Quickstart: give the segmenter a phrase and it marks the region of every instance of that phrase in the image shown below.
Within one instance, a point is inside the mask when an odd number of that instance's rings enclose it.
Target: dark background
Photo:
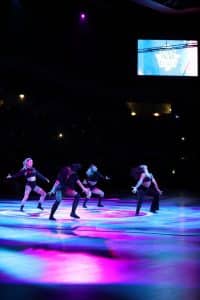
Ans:
[[[8,172],[13,173],[20,169],[24,158],[32,156],[36,167],[53,181],[60,167],[71,162],[80,162],[83,166],[82,174],[91,162],[95,163],[104,174],[109,174],[112,178],[110,183],[104,184],[106,190],[111,192],[130,191],[131,180],[130,175],[130,168],[141,163],[147,163],[163,189],[182,189],[190,191],[198,191],[200,161],[199,156],[199,78],[136,77],[136,43],[138,38],[185,39],[199,39],[199,13],[187,14],[165,14],[136,4],[131,1],[99,1],[43,1],[7,0],[0,3],[0,101],[0,136],[1,140],[0,153],[0,172],[1,180],[0,193],[4,195],[20,193],[23,189],[23,180],[9,183],[4,179]],[[157,119],[150,116],[132,117],[127,106],[128,101],[143,103],[172,103],[172,115]],[[79,16],[81,11],[88,13],[85,22],[81,22]],[[25,100],[21,101],[17,96],[21,93],[25,94]],[[58,137],[59,132],[63,132],[63,139]],[[50,189],[49,185],[43,184],[46,190]],[[174,168],[176,173],[172,174]],[[184,136],[185,140],[180,139]]]

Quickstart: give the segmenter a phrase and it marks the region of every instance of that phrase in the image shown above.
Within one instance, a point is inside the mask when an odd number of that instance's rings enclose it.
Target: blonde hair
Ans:
[[[33,158],[30,157],[26,158],[23,162],[23,169],[26,169],[26,165],[29,160],[33,160],[31,159]]]
[[[140,165],[139,164],[139,168],[145,169],[143,168],[148,168],[148,166],[144,164]]]

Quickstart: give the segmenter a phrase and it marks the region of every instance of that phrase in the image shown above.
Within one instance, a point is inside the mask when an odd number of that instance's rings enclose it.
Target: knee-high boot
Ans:
[[[86,208],[87,208],[86,202],[87,203],[89,199],[90,198],[85,198],[84,202],[83,203],[83,207]]]
[[[60,203],[60,202],[56,200],[53,205],[51,209],[51,210],[49,218],[51,220],[56,220],[54,217],[54,215]]]
[[[150,211],[154,213],[158,210],[159,210],[159,195],[155,195],[152,201]]]
[[[24,205],[21,205],[20,207],[20,211],[23,212],[24,212]]]
[[[104,198],[100,197],[98,198],[98,202],[97,206],[99,207],[103,207],[104,205],[102,203],[102,199]]]
[[[80,200],[80,196],[78,193],[74,198],[72,205],[72,209],[70,215],[72,217],[77,218],[81,218],[76,214],[76,210],[78,206]]]
[[[138,202],[137,203],[135,215],[138,216],[142,205],[142,199],[138,199]]]

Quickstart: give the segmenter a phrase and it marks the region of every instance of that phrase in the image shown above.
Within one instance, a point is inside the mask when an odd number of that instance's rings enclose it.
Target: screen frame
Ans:
[[[167,78],[171,79],[175,78],[180,79],[189,79],[194,80],[199,79],[199,70],[200,72],[199,63],[200,59],[199,54],[199,47],[200,43],[199,38],[196,37],[180,36],[173,37],[165,36],[164,33],[162,37],[159,36],[159,37],[153,35],[149,36],[141,36],[136,38],[135,45],[136,50],[135,63],[135,69],[136,67],[135,73],[137,78]],[[151,41],[158,40],[162,41],[163,40],[178,41],[176,40],[182,41],[180,40],[187,41],[196,41],[197,43],[197,75],[169,75],[161,74],[163,75],[155,74],[139,74],[139,57],[138,46],[139,40],[147,40]]]

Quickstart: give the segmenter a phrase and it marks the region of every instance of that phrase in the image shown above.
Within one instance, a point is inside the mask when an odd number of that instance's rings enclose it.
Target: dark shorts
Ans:
[[[26,185],[27,185],[31,187],[31,189],[34,189],[36,186],[36,181],[32,182],[28,182],[27,180]]]
[[[91,191],[95,189],[97,186],[96,184],[94,185],[87,184],[86,187],[87,189],[88,187]]]

